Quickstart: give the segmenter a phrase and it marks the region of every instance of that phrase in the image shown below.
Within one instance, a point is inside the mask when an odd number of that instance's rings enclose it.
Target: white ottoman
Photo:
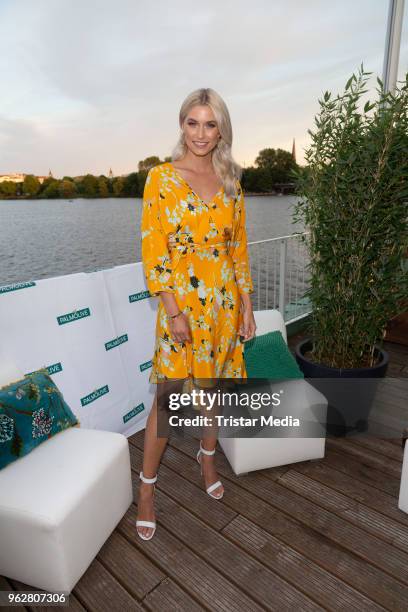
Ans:
[[[57,434],[37,447],[30,453],[0,470],[0,574],[48,591],[71,591],[129,507],[133,500],[128,439],[120,433],[74,427]]]
[[[323,458],[325,454],[326,431],[325,426],[327,411],[327,399],[309,383],[301,379],[294,379],[271,385],[269,394],[276,393],[283,389],[281,406],[275,406],[268,410],[264,409],[260,410],[265,418],[272,414],[274,418],[283,419],[287,414],[300,421],[299,428],[273,427],[266,425],[252,437],[219,437],[219,443],[233,470],[236,475],[243,474],[251,471],[265,469],[297,462]],[[257,417],[257,411],[248,409],[246,416]],[[245,427],[240,435],[245,436]],[[262,392],[266,391],[266,387],[262,387]],[[277,437],[270,437],[274,432]]]
[[[405,443],[405,446],[403,462],[401,478],[398,506],[399,509],[407,513],[408,513],[408,439]]]
[[[271,394],[283,390],[281,406],[272,407],[269,413],[265,409],[258,411],[267,417],[271,414],[275,417],[282,418],[289,415],[300,420],[300,429],[276,430],[276,437],[269,437],[273,430],[267,425],[252,437],[222,437],[222,430],[219,437],[219,443],[233,471],[237,475],[256,470],[265,469],[302,461],[323,458],[325,454],[327,406],[328,402],[324,395],[303,379],[295,379],[271,384],[267,392]],[[279,329],[287,343],[286,327],[282,316],[277,309],[259,311],[253,311],[257,327],[256,334],[261,335]],[[246,416],[255,417],[259,416],[255,410],[248,409]],[[250,395],[251,391],[246,391],[243,384],[242,389]],[[263,386],[262,393],[267,390]]]

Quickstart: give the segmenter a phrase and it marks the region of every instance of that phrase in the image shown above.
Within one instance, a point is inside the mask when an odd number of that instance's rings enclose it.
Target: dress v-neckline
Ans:
[[[194,191],[189,183],[181,176],[177,170],[177,168],[170,162],[168,162],[171,167],[172,168],[174,173],[189,189],[197,198],[201,203],[208,207],[212,204],[217,197],[217,196],[221,194],[224,188],[223,184],[221,187],[214,195],[208,203],[204,202],[204,200]]]

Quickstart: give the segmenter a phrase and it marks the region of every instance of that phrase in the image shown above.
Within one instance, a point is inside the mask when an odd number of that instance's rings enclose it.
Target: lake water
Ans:
[[[0,200],[0,285],[36,280],[78,272],[86,272],[140,261],[140,224],[142,199],[123,199],[109,198],[104,199],[46,200]],[[246,196],[246,205],[248,242],[304,231],[302,225],[292,223],[293,206],[297,200],[296,196],[276,196],[266,197]]]

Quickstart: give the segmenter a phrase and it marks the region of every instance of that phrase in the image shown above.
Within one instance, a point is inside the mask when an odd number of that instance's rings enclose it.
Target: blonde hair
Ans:
[[[215,117],[219,131],[221,136],[216,147],[212,150],[212,161],[215,172],[223,183],[225,194],[234,197],[238,195],[236,181],[241,179],[242,173],[242,168],[234,161],[231,151],[233,135],[229,112],[225,103],[219,94],[214,90],[210,88],[201,88],[194,91],[187,96],[183,102],[179,114],[179,123],[181,130],[180,136],[178,141],[172,152],[171,158],[173,162],[184,157],[187,152],[187,147],[182,129],[183,124],[189,112],[193,106],[200,105],[208,105],[211,109]]]

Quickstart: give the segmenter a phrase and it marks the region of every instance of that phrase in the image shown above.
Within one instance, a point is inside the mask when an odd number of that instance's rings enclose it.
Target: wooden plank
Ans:
[[[406,351],[406,347],[405,347],[396,343],[392,346],[392,350],[390,353],[390,364],[399,365],[403,368],[403,367],[407,365],[408,361],[408,356]],[[390,375],[387,369],[387,376]]]
[[[391,441],[389,442],[396,445],[400,447],[400,448],[404,448],[402,446],[402,436],[392,439],[388,440]]]
[[[268,575],[264,577],[262,569],[257,564],[252,568],[253,560],[245,554],[238,550],[218,534],[216,530],[219,526],[209,528],[212,522],[212,512],[207,513],[199,520],[191,515],[189,508],[183,509],[180,504],[175,502],[165,495],[161,505],[161,521],[168,529],[188,546],[195,550],[210,563],[214,565],[221,571],[228,567],[227,579],[231,574],[239,587],[256,600],[262,592],[262,598],[274,597],[277,602],[281,601],[281,605],[289,605],[287,600],[291,601],[293,605],[303,605],[306,609],[310,609],[310,602],[305,602],[303,596],[286,583],[282,584],[274,575]],[[258,575],[255,583],[251,581],[246,586],[241,576],[242,571]],[[160,471],[161,475],[168,473],[168,478],[172,478],[172,472],[161,464]],[[156,499],[160,492],[156,490]],[[204,495],[210,498],[204,491]],[[213,551],[217,550],[216,556]],[[233,518],[236,513],[232,513]],[[212,504],[214,508],[214,499]]]
[[[333,449],[348,454],[357,459],[364,464],[372,467],[384,473],[397,479],[401,479],[401,464],[398,462],[391,459],[388,459],[369,450],[361,448],[351,442],[346,438],[326,438],[326,445],[328,449]]]
[[[330,449],[326,449],[326,454],[323,460],[324,464],[333,468],[347,475],[351,478],[367,484],[394,497],[398,497],[400,486],[400,478],[395,478],[388,475],[384,477],[384,473],[362,463],[357,459],[348,454],[342,453],[340,449],[338,452]]]
[[[373,415],[374,414],[370,414],[367,433],[370,435],[375,436],[382,438],[387,439],[390,444],[394,445],[396,439],[398,443],[400,446],[401,434],[401,427],[396,428],[392,427],[390,423],[385,424],[377,421]]]
[[[145,607],[153,612],[161,611],[182,612],[199,612],[207,610],[181,589],[174,581],[167,577],[152,592],[147,595],[143,601]]]
[[[380,539],[372,542],[372,546],[382,551],[382,547],[386,543],[392,544],[407,554],[406,560],[408,565],[408,528],[379,512],[345,495],[322,483],[294,470],[290,470],[282,476],[279,482],[292,491],[326,510],[360,528],[363,532],[359,537],[364,537],[364,531]],[[405,572],[406,579],[408,582],[408,573]],[[388,554],[385,550],[383,554]]]
[[[408,364],[408,346],[403,344],[397,343],[395,343],[391,341],[385,341],[384,343],[384,347],[386,351],[390,353],[391,358],[396,353],[404,354],[406,357],[406,361]]]
[[[131,595],[139,600],[143,599],[151,590],[158,586],[166,576],[157,566],[147,559],[142,552],[138,550],[131,544],[119,533],[115,530],[108,539],[98,553],[97,558],[103,565],[125,588]]]
[[[86,609],[92,610],[92,612],[109,612],[120,609],[142,611],[143,607],[138,603],[108,571],[97,558],[92,563],[77,583],[73,591],[74,595],[79,599]]]
[[[374,564],[380,569],[389,573],[396,578],[408,583],[407,569],[408,565],[408,554],[402,551],[370,534],[346,520],[319,506],[297,493],[290,491],[287,487],[264,478],[266,485],[259,480],[263,476],[247,476],[241,484],[273,506],[328,538],[358,555],[366,561]]]
[[[403,452],[402,447],[397,447],[388,441],[375,436],[369,436],[361,434],[348,438],[350,442],[361,446],[386,457],[386,458],[390,458],[398,462],[402,462],[403,458]]]
[[[172,463],[163,460],[158,471],[158,479],[156,483],[156,488],[161,490],[174,499],[181,505],[193,512],[205,521],[211,516],[211,523],[214,528],[220,530],[234,518],[235,512],[221,504],[214,505],[214,500],[206,493],[201,484],[201,479],[198,462],[184,461],[184,457],[180,453]],[[142,467],[143,453],[131,443],[129,447],[132,467],[135,471],[135,490],[138,491],[139,482],[139,474]],[[169,447],[164,452],[163,459],[173,452]],[[172,469],[165,467],[170,464]],[[184,478],[178,474],[183,473]]]
[[[241,612],[244,608],[255,612],[265,609],[207,563],[195,552],[191,550],[180,540],[164,528],[162,505],[163,500],[166,496],[159,490],[156,490],[155,499],[158,526],[154,537],[148,541],[143,541],[137,534],[134,523],[135,505],[131,506],[119,524],[118,529],[131,543],[141,550],[151,561],[156,563],[160,569],[173,579],[175,583],[203,606],[215,611]],[[213,551],[215,557],[218,551]]]
[[[408,394],[408,377],[391,377],[381,379],[377,386],[373,406],[375,408],[382,409],[390,414],[393,414],[393,408],[397,409],[397,413],[402,414],[406,413],[406,398]]]
[[[324,462],[305,462],[301,464],[293,464],[293,470],[316,480],[341,493],[343,493],[352,499],[378,511],[394,520],[399,522],[408,527],[408,515],[398,509],[396,498],[330,467]]]
[[[181,508],[172,500],[164,495],[160,502],[162,512],[161,521],[170,532],[181,540],[210,564],[227,579],[234,583],[250,597],[259,603],[268,606],[272,601],[275,609],[295,609],[308,610],[321,609],[294,586],[278,575],[268,569],[243,550],[214,530],[210,528],[187,511]]]
[[[246,476],[238,478],[240,486],[253,493],[257,500],[262,499],[273,507],[269,511],[278,510],[295,519],[336,543],[356,554],[366,561],[376,564],[378,568],[389,573],[398,579],[408,583],[408,577],[405,565],[408,561],[408,554],[373,536],[336,515],[313,503],[298,494],[294,493],[284,486],[271,480],[256,472],[252,472]],[[219,470],[232,482],[236,481],[236,477],[226,465],[226,457],[224,469],[221,457],[218,462]],[[231,482],[229,488],[229,495],[224,495],[225,499],[224,503],[230,505],[231,499]]]
[[[316,601],[332,612],[348,610],[357,610],[371,612],[378,610],[384,610],[384,608],[340,580],[325,569],[314,563],[289,546],[283,546],[281,541],[245,518],[239,515],[222,532],[234,542],[252,554],[266,565],[287,579],[291,580],[304,592],[314,597]],[[401,605],[400,610],[405,609]]]
[[[238,477],[234,475],[224,455],[219,452],[218,463],[218,472],[229,480],[225,483],[227,490],[221,503],[228,503],[233,509],[278,538],[283,545],[288,545],[302,554],[307,558],[314,561],[353,587],[386,606],[391,605],[397,609],[405,605],[408,598],[408,588],[372,565],[357,557],[325,536],[289,517],[261,499],[255,487],[255,495],[247,491],[242,487],[250,476]],[[194,454],[194,447],[187,438],[186,441],[172,440],[170,445],[182,446],[186,453],[186,463],[188,459],[188,453]]]

